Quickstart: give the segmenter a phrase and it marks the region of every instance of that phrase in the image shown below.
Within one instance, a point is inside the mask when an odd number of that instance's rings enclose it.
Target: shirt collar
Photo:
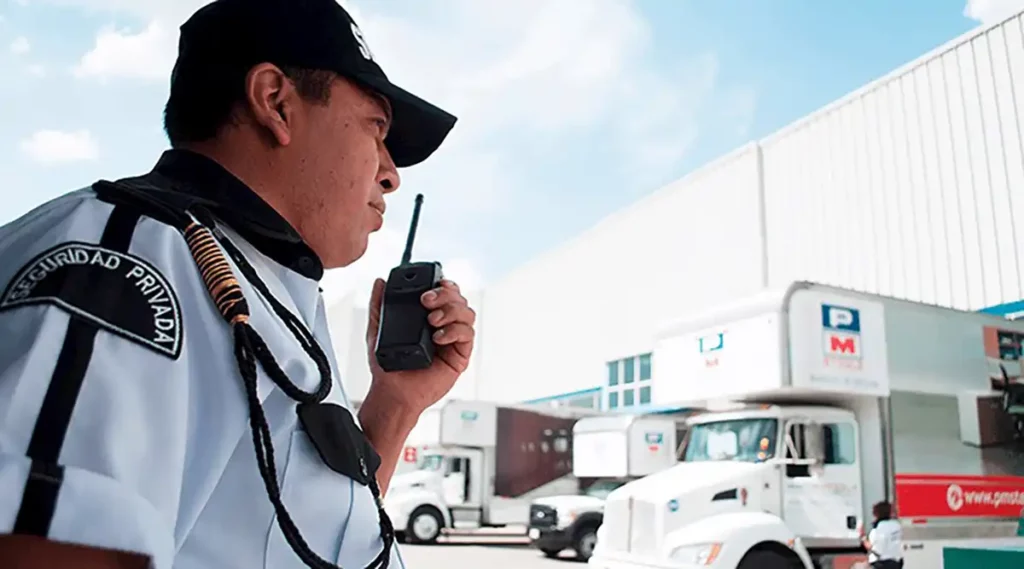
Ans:
[[[275,210],[243,182],[214,160],[194,152],[181,149],[165,151],[152,171],[157,174],[176,182],[174,190],[195,195],[211,203],[210,208],[218,217],[254,246],[263,255],[309,279],[319,280],[323,277],[324,268],[318,256],[302,239],[296,230]]]

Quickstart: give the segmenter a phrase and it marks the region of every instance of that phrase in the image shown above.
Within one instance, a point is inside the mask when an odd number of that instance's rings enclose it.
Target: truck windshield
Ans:
[[[773,457],[775,452],[778,421],[772,418],[750,418],[698,424],[691,427],[689,439],[684,452],[683,462],[726,460],[749,462],[761,462]]]
[[[611,492],[623,484],[623,482],[616,480],[599,480],[594,483],[585,490],[583,492],[584,495],[602,499],[606,499]]]
[[[442,470],[444,459],[444,455],[435,454],[424,456],[419,467],[420,470],[425,470],[438,471]]]

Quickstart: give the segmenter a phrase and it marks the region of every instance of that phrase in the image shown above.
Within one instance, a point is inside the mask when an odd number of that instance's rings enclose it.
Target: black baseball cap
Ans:
[[[397,167],[412,166],[425,160],[439,147],[455,124],[456,117],[393,84],[375,61],[358,26],[346,10],[334,0],[217,0],[197,10],[180,28],[179,50],[171,80],[172,92],[176,82],[189,81],[216,80],[218,74],[246,72],[254,65],[264,62],[282,66],[331,71],[388,100],[392,109],[392,124],[385,143]]]

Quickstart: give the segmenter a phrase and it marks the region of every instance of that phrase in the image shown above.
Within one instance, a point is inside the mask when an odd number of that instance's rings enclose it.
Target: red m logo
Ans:
[[[852,354],[856,354],[857,348],[855,339],[851,337],[844,338],[836,336],[830,336],[830,351],[834,353]]]

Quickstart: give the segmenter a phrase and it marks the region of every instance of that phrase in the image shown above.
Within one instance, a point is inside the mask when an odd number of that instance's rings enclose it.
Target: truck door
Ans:
[[[798,419],[787,422],[785,446],[784,500],[783,511],[787,525],[799,536],[817,541],[807,544],[825,546],[834,540],[856,539],[859,517],[863,511],[862,504],[856,423],[846,421],[818,423],[810,420]]]
[[[468,475],[472,466],[469,458],[461,456],[451,456],[447,462],[446,470],[443,484],[444,490],[445,502],[450,506],[459,506],[464,505],[469,497],[469,490],[468,483],[470,479]]]
[[[465,451],[449,457],[443,481],[445,500],[449,507],[479,507],[482,496],[482,475],[481,452]]]

